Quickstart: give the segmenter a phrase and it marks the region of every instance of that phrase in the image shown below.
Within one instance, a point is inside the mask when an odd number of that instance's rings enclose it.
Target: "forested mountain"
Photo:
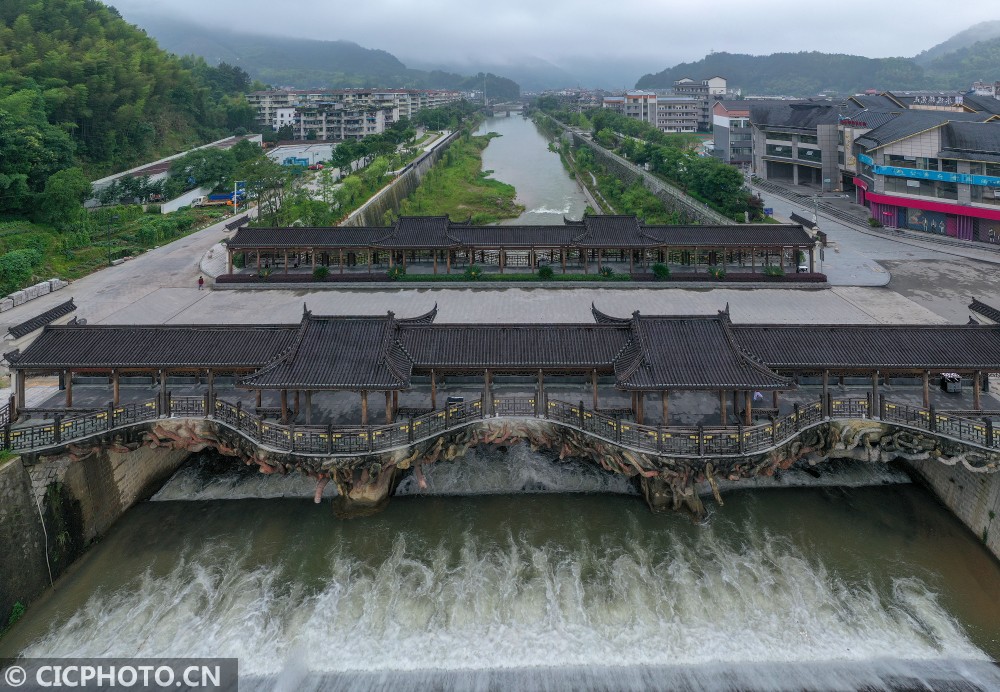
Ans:
[[[0,4],[0,213],[23,213],[31,208],[35,196],[42,193],[51,175],[77,165],[93,177],[218,137],[252,124],[253,114],[240,93],[250,86],[246,73],[228,66],[210,67],[198,58],[181,60],[162,51],[145,33],[123,21],[115,10],[93,0],[3,0]]]
[[[977,80],[995,81],[1000,79],[1000,21],[980,23],[913,58],[876,58],[815,52],[782,53],[760,56],[725,53],[713,53],[696,62],[680,64],[657,73],[644,75],[635,85],[641,89],[671,89],[675,80],[686,77],[701,79],[716,75],[725,76],[731,86],[742,89],[744,94],[781,95],[812,95],[820,93],[852,94],[868,88],[906,90],[931,89],[964,90]]]
[[[783,53],[761,56],[720,52],[710,54],[698,62],[680,64],[655,74],[647,74],[638,80],[636,87],[642,89],[656,89],[671,88],[675,80],[687,77],[701,79],[716,75],[725,76],[731,86],[742,89],[744,94],[793,95],[811,95],[824,92],[852,93],[869,88],[886,88],[909,89],[928,88],[923,69],[907,58],[874,59],[856,56],[815,52]]]
[[[979,23],[951,37],[945,41],[915,56],[914,61],[923,66],[928,65],[940,57],[965,49],[981,41],[989,41],[1000,37],[1000,20],[993,20]]]
[[[365,48],[350,41],[305,39],[260,35],[231,31],[222,26],[207,27],[166,17],[161,14],[131,11],[125,17],[144,28],[165,50],[180,55],[199,55],[212,65],[221,61],[240,66],[256,79],[271,85],[305,88],[396,87],[472,90],[482,88],[482,77],[469,77],[442,70],[422,70],[409,68],[388,51]],[[501,77],[495,77],[495,95],[516,99],[520,89],[515,82]]]

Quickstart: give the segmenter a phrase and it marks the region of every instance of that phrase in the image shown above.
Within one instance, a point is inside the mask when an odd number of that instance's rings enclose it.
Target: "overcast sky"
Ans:
[[[250,31],[319,39],[347,39],[369,48],[382,48],[407,61],[463,63],[470,58],[498,63],[511,56],[535,57],[563,65],[581,55],[648,61],[650,72],[681,62],[697,60],[712,50],[761,54],[783,51],[817,50],[878,57],[914,55],[981,21],[1000,19],[1000,3],[996,0],[880,0],[864,3],[817,2],[809,0],[509,0],[488,3],[475,0],[282,0],[104,0],[118,7],[127,19],[129,9],[170,13],[173,17]]]

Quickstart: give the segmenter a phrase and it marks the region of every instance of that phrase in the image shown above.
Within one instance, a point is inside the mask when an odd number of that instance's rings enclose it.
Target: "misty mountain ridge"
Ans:
[[[861,56],[817,52],[777,53],[759,56],[722,52],[712,53],[698,61],[679,64],[656,73],[643,75],[636,83],[637,89],[670,89],[676,80],[686,77],[699,78],[718,74],[726,77],[731,87],[738,88],[746,95],[809,95],[823,93],[847,94],[869,89],[919,90],[923,89],[964,90],[977,80],[1000,81],[1000,21],[980,23],[913,57],[868,58]]]
[[[241,67],[256,80],[279,87],[310,88],[430,88],[464,90],[482,89],[481,78],[466,76],[443,70],[411,69],[388,51],[368,48],[348,40],[316,40],[248,33],[229,30],[223,27],[208,27],[151,13],[132,11],[125,18],[143,28],[165,51],[178,55],[198,55],[211,64],[223,62]],[[493,88],[499,93],[516,96],[517,85],[504,78],[492,78]]]

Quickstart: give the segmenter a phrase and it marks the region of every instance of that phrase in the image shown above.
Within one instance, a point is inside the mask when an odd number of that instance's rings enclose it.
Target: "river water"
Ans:
[[[492,140],[483,153],[483,169],[493,171],[490,177],[512,185],[517,189],[517,201],[525,207],[525,212],[518,218],[504,221],[503,224],[528,225],[549,225],[562,224],[564,217],[579,220],[583,215],[587,202],[581,189],[563,166],[558,154],[548,150],[548,140],[538,129],[532,121],[517,114],[507,117],[488,118],[475,133],[497,132],[503,136]]]
[[[583,463],[562,461],[517,445],[508,451],[478,450],[453,463],[438,462],[428,470],[426,492],[407,477],[387,509],[373,518],[335,520],[328,501],[314,505],[310,480],[257,475],[232,462],[220,473],[219,460],[199,454],[156,495],[124,516],[0,642],[0,656],[238,656],[245,689],[549,689],[708,689],[713,690],[1000,689],[1000,565],[952,515],[898,471],[847,464],[822,479],[828,487],[767,487],[727,492],[721,509],[709,500],[710,517],[700,526],[679,515],[651,515],[628,481]],[[491,120],[482,129],[504,133],[486,149],[485,166],[516,186],[529,223],[558,223],[583,211],[582,197],[532,123],[516,117]],[[780,485],[818,484],[808,473],[784,473]]]

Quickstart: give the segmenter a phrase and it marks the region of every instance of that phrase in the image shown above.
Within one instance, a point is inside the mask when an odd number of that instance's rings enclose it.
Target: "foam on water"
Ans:
[[[503,681],[562,690],[582,686],[613,689],[660,687],[851,689],[886,686],[897,678],[964,680],[991,690],[1000,687],[1000,673],[971,642],[924,582],[914,577],[895,578],[883,586],[837,574],[784,539],[744,528],[742,544],[725,539],[736,527],[719,520],[692,541],[666,543],[632,525],[624,529],[633,540],[589,540],[566,526],[567,539],[552,543],[508,534],[505,541],[491,542],[469,532],[420,547],[403,532],[393,538],[389,552],[369,562],[338,547],[328,552],[322,586],[307,589],[284,564],[259,564],[244,543],[204,544],[186,551],[165,575],[143,574],[117,593],[95,592],[82,607],[23,652],[26,656],[193,657],[206,654],[240,657],[241,674],[264,690],[359,686],[392,689],[504,687]],[[817,683],[817,670],[830,673]]]

